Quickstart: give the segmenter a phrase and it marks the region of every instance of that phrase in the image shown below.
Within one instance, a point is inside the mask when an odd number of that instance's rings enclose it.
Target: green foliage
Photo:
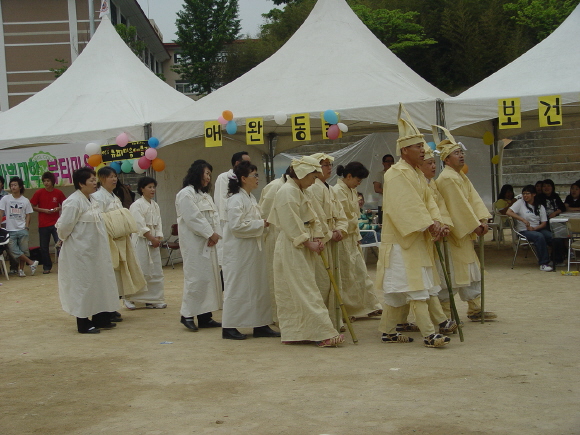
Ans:
[[[121,38],[133,52],[137,57],[142,58],[144,50],[146,49],[146,45],[144,41],[138,39],[137,34],[137,30],[135,26],[127,26],[124,24],[118,24],[114,27]]]
[[[60,59],[56,58],[55,61],[60,63],[62,67],[56,68],[49,68],[49,72],[50,71],[54,74],[55,78],[59,78],[68,68],[68,61],[64,59]]]
[[[176,15],[177,37],[175,42],[180,45],[182,58],[180,64],[174,67],[174,71],[181,75],[181,78],[191,84],[195,93],[208,94],[223,84],[226,44],[233,42],[238,36],[241,28],[238,16],[238,0],[184,0],[183,9]]]

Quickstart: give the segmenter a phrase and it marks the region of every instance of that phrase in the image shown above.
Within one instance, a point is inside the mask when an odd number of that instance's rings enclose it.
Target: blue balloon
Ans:
[[[327,123],[332,124],[337,124],[338,122],[338,117],[336,113],[332,110],[329,109],[324,112],[324,119]]]
[[[148,145],[153,148],[157,148],[157,147],[159,144],[159,140],[157,138],[153,137],[152,137],[148,139]]]
[[[113,162],[111,162],[110,167],[115,170],[115,171],[117,174],[121,173],[121,162],[115,161]]]
[[[436,148],[436,144],[433,142],[427,142],[427,143],[432,150],[435,150]]]
[[[226,132],[231,135],[236,134],[237,130],[237,126],[235,122],[236,121],[230,120],[226,125]]]

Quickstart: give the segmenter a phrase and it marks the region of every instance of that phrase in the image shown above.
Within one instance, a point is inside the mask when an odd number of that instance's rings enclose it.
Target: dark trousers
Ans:
[[[381,224],[382,224],[383,219],[382,206],[378,206],[378,223]]]
[[[51,234],[55,244],[59,240],[55,226],[42,227],[39,227],[39,240],[40,244],[41,258],[43,266],[43,270],[51,270],[52,266],[51,258],[49,253],[49,249]]]

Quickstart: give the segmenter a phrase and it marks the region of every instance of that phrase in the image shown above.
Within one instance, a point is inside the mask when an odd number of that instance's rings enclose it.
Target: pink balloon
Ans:
[[[335,124],[329,127],[327,133],[328,138],[332,140],[336,139],[339,137],[340,131],[339,127]]]
[[[218,120],[218,122],[222,125],[226,125],[228,122],[224,117],[220,115],[217,120]]]
[[[120,133],[116,138],[116,144],[120,147],[125,147],[129,142],[129,136],[125,133]]]
[[[139,158],[138,163],[139,167],[144,170],[148,169],[151,165],[151,160],[149,160],[146,156],[142,156],[144,157]]]
[[[148,148],[145,152],[145,157],[150,160],[154,160],[157,156],[157,150],[153,148]]]

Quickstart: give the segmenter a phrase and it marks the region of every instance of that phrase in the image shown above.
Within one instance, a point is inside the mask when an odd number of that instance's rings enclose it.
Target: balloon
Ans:
[[[129,136],[125,133],[120,133],[116,138],[116,144],[120,147],[124,147],[128,144],[129,140]]]
[[[133,164],[131,160],[126,160],[122,162],[121,168],[122,172],[126,173],[130,173],[133,168]]]
[[[145,157],[150,160],[154,160],[157,156],[157,152],[156,149],[152,148],[148,148],[145,152]]]
[[[136,172],[134,173],[141,174],[143,173],[147,170],[140,167],[139,164],[140,159],[135,159],[133,164],[132,169]]]
[[[233,119],[233,114],[230,110],[226,110],[222,112],[222,117],[227,121],[232,121]]]
[[[157,172],[163,171],[165,168],[165,163],[162,159],[158,158],[157,158],[153,160],[151,164],[152,168]]]
[[[430,141],[432,142],[427,142],[428,146],[433,150],[437,149],[436,148],[436,146],[435,142]]]
[[[332,110],[326,110],[323,115],[326,122],[330,124],[337,124],[338,122],[338,117],[336,113]]]
[[[98,144],[94,143],[88,143],[85,148],[85,153],[90,156],[97,154],[101,154],[101,148]]]
[[[495,155],[491,160],[492,163],[496,165],[499,163],[500,159],[499,155]]]
[[[117,161],[113,161],[115,162],[111,162],[110,167],[115,170],[117,174],[121,173],[121,162]]]
[[[89,165],[93,167],[97,167],[102,161],[102,157],[101,154],[94,154],[89,157],[87,162],[88,162]]]
[[[139,168],[145,170],[147,170],[151,165],[151,161],[152,160],[148,159],[145,155],[137,160],[139,165]]]
[[[338,138],[340,134],[340,130],[338,126],[336,125],[331,125],[328,129],[327,134],[328,138],[332,140],[336,139]]]
[[[467,174],[469,169],[467,164],[464,164],[463,168],[460,170],[465,174]]]
[[[220,115],[217,120],[221,125],[226,125],[228,122],[224,117]]]
[[[228,122],[226,126],[226,131],[227,133],[232,135],[236,133],[237,131],[237,126],[235,122],[235,121],[232,120]]]
[[[340,131],[344,133],[348,132],[348,126],[346,124],[342,123],[338,123],[337,125]]]
[[[282,125],[286,123],[288,117],[287,116],[284,112],[279,111],[277,112],[276,112],[274,116],[274,120],[278,125]]]
[[[157,148],[159,145],[159,140],[157,139],[158,138],[152,137],[148,139],[148,145],[153,148]]]
[[[106,166],[107,165],[103,162],[102,162],[94,168],[96,172],[99,172],[97,171],[101,169],[101,168]]]
[[[494,137],[492,133],[488,131],[486,131],[483,136],[483,143],[486,145],[492,145],[494,142]]]

